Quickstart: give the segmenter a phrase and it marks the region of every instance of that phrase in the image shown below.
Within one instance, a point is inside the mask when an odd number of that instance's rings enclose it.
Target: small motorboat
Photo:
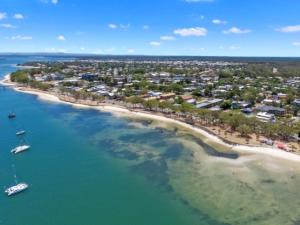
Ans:
[[[21,130],[16,133],[17,136],[21,136],[26,134],[26,131],[25,130]]]
[[[16,116],[14,113],[9,113],[8,116],[9,119],[13,119],[17,117]]]

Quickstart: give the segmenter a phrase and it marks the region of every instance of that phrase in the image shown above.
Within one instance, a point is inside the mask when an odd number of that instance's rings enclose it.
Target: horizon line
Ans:
[[[34,55],[32,54],[40,55],[44,54],[55,55],[73,55],[92,56],[124,56],[139,57],[137,56],[146,57],[202,57],[231,58],[300,58],[300,56],[249,56],[246,55],[242,56],[237,56],[231,55],[233,56],[227,55],[219,55],[221,56],[215,55],[166,55],[158,55],[152,54],[154,55],[148,54],[107,54],[87,53],[79,53],[73,52],[75,53],[69,52],[0,52],[0,55],[8,55],[6,54],[15,55],[13,54],[18,55],[16,54],[23,55],[30,55],[28,54]]]

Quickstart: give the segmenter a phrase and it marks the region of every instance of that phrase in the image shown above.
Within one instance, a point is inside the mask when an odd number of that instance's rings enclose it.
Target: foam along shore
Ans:
[[[39,99],[50,102],[66,104],[71,105],[76,108],[82,108],[95,109],[100,111],[109,112],[118,116],[140,118],[144,118],[161,122],[173,125],[186,129],[195,133],[201,137],[201,140],[210,145],[216,146],[237,152],[243,154],[258,154],[270,156],[282,159],[300,162],[300,155],[295,154],[283,151],[274,147],[265,147],[241,145],[231,145],[226,143],[218,137],[207,132],[201,129],[196,127],[177,120],[158,115],[156,115],[144,112],[139,112],[131,111],[125,108],[110,105],[94,106],[90,106],[82,104],[68,102],[60,100],[58,97],[52,94],[40,91],[34,90],[28,90],[18,87],[13,83],[9,80],[9,75],[6,75],[4,80],[1,81],[0,84],[11,87],[16,91],[28,94],[36,95]]]
[[[7,76],[6,74],[2,80],[0,80],[0,85],[7,86],[13,86],[11,87],[16,86],[15,84],[10,81],[10,74],[7,74]]]

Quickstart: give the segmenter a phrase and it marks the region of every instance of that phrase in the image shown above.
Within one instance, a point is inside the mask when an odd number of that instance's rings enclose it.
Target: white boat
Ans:
[[[20,130],[22,131],[19,131],[15,134],[18,136],[24,135],[26,132],[25,130]]]
[[[18,184],[15,186],[10,187],[5,190],[5,194],[6,192],[8,196],[14,195],[25,190],[29,187],[28,184],[24,183],[19,183],[21,184]]]
[[[11,150],[11,153],[17,154],[24,151],[28,150],[31,146],[27,145],[21,145],[23,146],[19,146]]]

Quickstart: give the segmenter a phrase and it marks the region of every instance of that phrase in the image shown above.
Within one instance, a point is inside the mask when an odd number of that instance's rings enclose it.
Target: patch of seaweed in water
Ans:
[[[105,139],[97,142],[98,146],[102,146],[100,147],[111,156],[117,158],[129,160],[136,160],[140,157],[139,156],[137,153],[129,151],[130,150],[122,150],[121,146],[113,139]]]
[[[165,190],[172,192],[173,188],[169,185],[169,178],[167,173],[168,167],[167,163],[166,162],[163,158],[158,158],[160,159],[148,160],[147,160],[137,165],[132,166],[130,169],[134,172],[145,177],[146,178],[154,184],[165,188]]]
[[[212,156],[223,158],[233,159],[237,159],[239,158],[239,154],[237,153],[227,153],[218,151],[212,147],[202,141],[198,138],[192,135],[188,134],[187,135],[183,135],[191,139],[195,142],[201,146],[203,146],[204,151],[209,155]]]
[[[111,138],[107,138],[107,139],[98,140],[94,141],[100,148],[101,146],[101,150],[108,151],[115,149],[116,149],[118,148],[118,144],[115,140]]]
[[[217,221],[212,218],[207,214],[204,213],[200,210],[199,209],[192,206],[190,204],[187,200],[183,198],[179,198],[180,202],[191,210],[191,212],[198,215],[199,217],[200,215],[200,221],[206,221],[209,223],[207,224],[220,225],[231,225],[227,223],[222,223]]]
[[[300,225],[300,220],[296,220],[298,221],[293,221],[293,225]]]
[[[155,156],[155,154],[149,153],[145,153],[145,158],[148,160],[150,160],[154,158]]]
[[[151,144],[152,147],[154,148],[158,148],[167,147],[168,146],[168,142],[167,144],[164,140],[157,140],[156,142]]]
[[[121,141],[127,143],[149,143],[156,142],[156,141],[161,139],[161,134],[160,134],[156,131],[150,131],[152,132],[142,133],[136,134],[138,133],[132,134],[128,134],[122,135],[119,137],[117,138]]]
[[[163,158],[158,158],[160,159],[151,160],[147,160],[142,163],[139,164],[131,167],[130,169],[134,172],[142,176],[143,176],[153,184],[156,185],[166,191],[170,193],[174,193],[174,191],[172,187],[169,183],[169,178],[167,173],[168,167],[167,163],[166,162]],[[195,213],[198,217],[199,215],[199,221],[206,221],[208,225],[209,224],[220,225],[229,225],[231,224],[224,223],[217,221],[209,216],[209,215],[202,212],[197,208],[191,206],[188,201],[182,198],[179,198],[179,201],[190,209],[192,213]]]
[[[135,153],[127,150],[123,150],[121,151],[110,151],[108,152],[111,156],[122,159],[131,160],[137,160],[139,158],[138,154]]]
[[[134,118],[136,119],[131,118],[127,118],[127,121],[130,122],[135,122],[143,124],[142,125],[147,127],[148,126],[152,124],[154,122],[151,120],[140,119]]]
[[[270,184],[274,184],[275,182],[275,180],[269,179],[268,179],[261,180],[261,183]]]
[[[182,144],[174,144],[170,146],[169,146],[166,151],[162,154],[162,156],[168,159],[176,160],[176,159],[180,158],[181,155],[182,157],[183,152],[183,148],[184,148]]]

